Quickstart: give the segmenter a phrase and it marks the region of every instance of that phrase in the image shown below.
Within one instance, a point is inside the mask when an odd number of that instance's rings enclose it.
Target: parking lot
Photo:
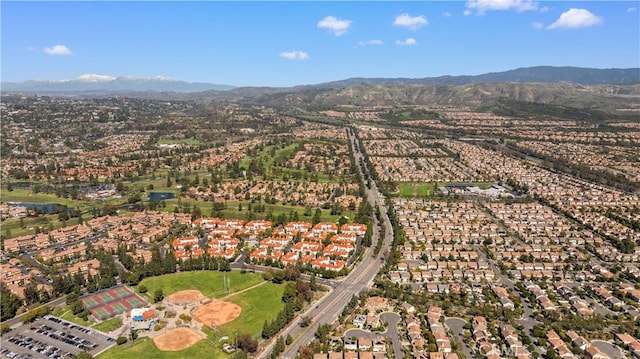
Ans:
[[[3,336],[0,352],[0,357],[13,359],[24,358],[42,359],[46,358],[67,359],[83,350],[95,355],[114,345],[116,340],[96,331],[52,316],[46,316],[28,324],[24,324]]]

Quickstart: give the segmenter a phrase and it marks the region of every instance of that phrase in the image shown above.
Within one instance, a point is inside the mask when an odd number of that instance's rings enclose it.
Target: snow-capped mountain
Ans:
[[[226,90],[234,88],[234,86],[205,83],[190,83],[163,76],[149,77],[127,76],[116,77],[107,75],[93,74],[84,74],[74,79],[66,80],[32,80],[24,82],[3,82],[0,86],[1,92],[37,92],[41,93],[56,92],[77,92],[98,91],[117,92],[136,91],[179,92],[196,92],[210,90]]]

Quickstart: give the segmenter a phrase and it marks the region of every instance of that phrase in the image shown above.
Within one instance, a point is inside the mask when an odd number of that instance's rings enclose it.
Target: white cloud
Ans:
[[[283,52],[278,55],[282,57],[291,60],[304,60],[309,58],[309,56],[306,52],[302,51],[292,51],[288,52]]]
[[[394,42],[398,45],[408,46],[412,46],[417,44],[417,41],[413,38],[407,38],[407,39],[403,41],[401,40],[397,40]]]
[[[63,45],[55,45],[51,47],[47,47],[43,48],[43,52],[48,55],[57,55],[61,56],[72,55],[71,51],[67,46]]]
[[[478,15],[483,15],[486,11],[497,10],[513,10],[517,12],[521,12],[531,10],[538,10],[538,4],[531,0],[468,0],[466,3],[466,7],[469,12],[468,14],[465,10],[465,15],[469,15],[473,9]]]
[[[333,16],[327,16],[321,20],[317,23],[317,27],[327,29],[334,33],[335,36],[340,36],[346,33],[351,25],[352,21],[348,20],[340,19]]]
[[[559,18],[553,23],[546,28],[549,29],[574,29],[588,27],[602,23],[603,18],[592,13],[585,9],[580,9],[572,8],[567,11],[561,14]]]
[[[542,29],[544,28],[544,24],[540,22],[535,22],[531,24],[534,29]]]
[[[462,13],[466,16],[468,16],[472,14],[472,11],[467,9]]]
[[[635,7],[630,7],[625,11],[629,13],[633,12],[636,12],[637,10],[637,8]]]
[[[425,25],[429,25],[427,19],[422,15],[413,17],[406,13],[403,13],[395,18],[394,25],[407,28],[412,30],[416,30],[420,28]]]
[[[359,47],[360,46],[373,45],[382,45],[385,43],[381,40],[373,39],[375,40],[362,41],[358,42]]]
[[[452,13],[450,12],[444,12],[441,14],[445,17],[451,17],[452,15]]]

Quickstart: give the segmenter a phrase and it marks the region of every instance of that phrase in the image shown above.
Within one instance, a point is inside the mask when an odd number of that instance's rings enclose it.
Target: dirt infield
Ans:
[[[165,300],[178,305],[184,305],[188,304],[197,303],[206,298],[200,291],[196,290],[183,290],[185,291],[180,291],[172,294],[165,298]]]
[[[241,314],[241,307],[231,302],[219,301],[214,301],[200,306],[192,311],[193,318],[210,327],[213,321],[216,326],[222,325],[235,319]]]
[[[177,328],[157,336],[153,340],[160,351],[179,351],[188,348],[204,338],[203,334],[201,334],[189,328]]]

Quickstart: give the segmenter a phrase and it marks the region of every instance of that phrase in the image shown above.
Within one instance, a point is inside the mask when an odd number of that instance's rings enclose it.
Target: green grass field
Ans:
[[[112,318],[101,323],[93,325],[92,328],[107,333],[116,329],[122,326],[124,324],[119,316],[116,317]]]
[[[217,328],[215,332],[207,327],[203,327],[203,332],[208,335],[208,339],[200,341],[192,347],[176,352],[165,352],[158,349],[151,339],[139,338],[132,347],[130,342],[120,346],[116,346],[96,357],[100,359],[143,359],[147,358],[174,359],[206,358],[224,359],[233,357],[225,353],[218,347],[218,339],[223,336],[233,337],[237,333],[248,333],[255,337],[259,338],[265,320],[271,321],[284,306],[281,299],[284,287],[267,281],[262,285],[239,294],[230,296],[227,300],[239,305],[242,309],[241,315],[237,319]],[[222,297],[222,272],[186,272],[145,279],[142,283],[152,292],[154,282],[168,294],[185,289],[196,289],[211,297]],[[231,272],[231,283],[232,291],[237,291],[263,282],[262,275],[249,273]]]
[[[89,201],[79,201],[66,198],[57,197],[55,194],[45,193],[34,193],[29,189],[16,189],[9,191],[4,187],[0,193],[0,198],[2,198],[2,202],[19,202],[39,204],[55,203],[68,206],[74,208],[82,204],[89,204]]]
[[[443,187],[447,185],[467,185],[476,186],[481,189],[487,189],[491,187],[494,183],[492,182],[449,182],[445,183],[438,183],[438,187]]]
[[[283,285],[277,285],[269,282],[256,288],[229,298],[227,300],[240,306],[242,309],[240,316],[236,319],[219,327],[221,334],[231,337],[236,333],[250,333],[255,339],[260,337],[263,326],[265,320],[271,321],[284,306],[284,302],[281,299],[284,287]]]
[[[400,197],[411,198],[415,197],[424,198],[431,196],[433,193],[433,185],[429,183],[401,183],[398,187],[398,196]]]
[[[59,307],[55,309],[52,313],[52,315],[73,323],[88,327],[96,323],[90,320],[86,321],[74,315],[69,306],[65,306],[63,307]]]
[[[189,348],[176,352],[170,352],[160,351],[150,338],[139,338],[133,346],[129,342],[120,346],[115,346],[107,351],[96,357],[99,359],[141,359],[145,358],[162,359],[178,359],[205,358],[222,359],[231,358],[232,356],[226,354],[207,340],[202,340]]]
[[[196,271],[194,272],[185,272],[166,275],[155,277],[146,278],[139,284],[146,286],[152,295],[157,289],[162,289],[165,297],[173,293],[184,290],[200,290],[206,297],[213,298],[218,298],[227,295],[223,288],[223,275],[229,276],[230,280],[231,293],[239,291],[260,283],[264,281],[261,275],[236,271],[226,272],[226,273],[215,271]]]

